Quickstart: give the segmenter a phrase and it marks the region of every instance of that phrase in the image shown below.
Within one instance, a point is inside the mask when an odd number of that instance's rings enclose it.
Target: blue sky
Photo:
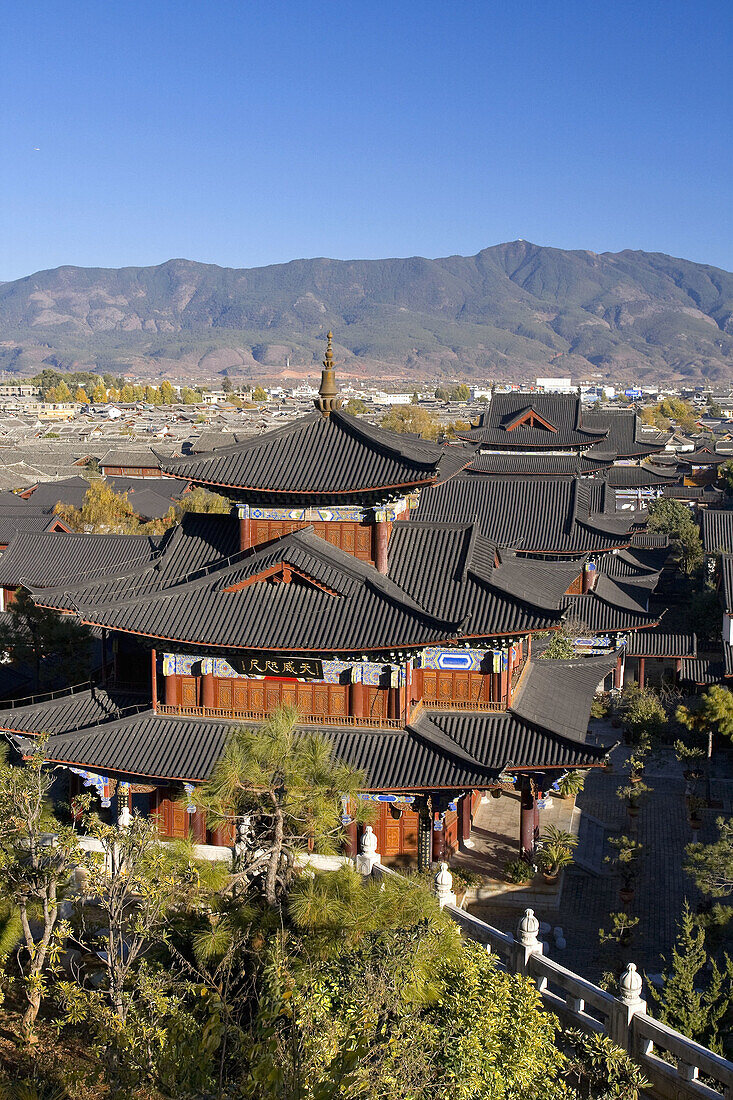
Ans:
[[[307,256],[360,257],[471,254],[488,245],[520,237],[543,244],[600,251],[628,248],[662,251],[733,269],[733,5],[730,0],[597,2],[566,0],[311,0],[146,0],[111,4],[101,0],[6,0],[0,13],[0,280],[63,264],[112,266],[156,264],[177,256],[242,268]]]

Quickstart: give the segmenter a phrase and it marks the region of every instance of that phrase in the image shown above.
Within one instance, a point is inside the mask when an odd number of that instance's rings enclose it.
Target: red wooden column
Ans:
[[[623,654],[620,654],[617,659],[616,666],[614,670],[614,688],[620,689],[623,685]]]
[[[375,566],[380,573],[387,574],[388,570],[388,546],[390,525],[386,518],[382,519],[377,519],[375,515],[375,520],[373,534],[373,557]],[[376,513],[376,515],[383,515],[383,513]]]
[[[179,679],[177,675],[169,675],[164,677],[165,689],[165,701],[166,705],[173,706],[179,705]]]
[[[151,651],[151,686],[152,708],[154,714],[157,710],[158,701],[157,696],[157,655],[156,650],[154,647]]]
[[[358,853],[358,827],[356,822],[352,821],[349,825],[345,827],[344,846],[345,855],[350,858],[354,858]]]
[[[459,842],[469,839],[472,825],[471,815],[472,797],[472,791],[466,791],[463,795],[459,806],[458,825],[458,836]]]
[[[445,850],[445,827],[440,830],[435,830],[434,825],[435,821],[439,815],[435,813],[431,817],[432,839],[432,858],[433,862],[438,863],[446,859]]]
[[[361,681],[352,679],[348,687],[349,714],[354,717],[365,717],[364,700],[364,686]],[[355,672],[352,671],[352,677]]]
[[[246,550],[252,546],[251,529],[251,521],[249,513],[249,507],[247,506],[241,512],[239,522],[239,532],[240,536],[239,543],[239,547],[240,551]]]
[[[193,836],[194,843],[199,844],[207,844],[206,813],[198,808],[195,814],[191,815],[191,829]]]
[[[204,673],[202,677],[202,707],[213,709],[215,704],[214,701],[214,679],[213,672],[208,673]]]
[[[640,689],[643,689],[645,685],[645,657],[638,657],[638,685]]]
[[[520,807],[520,854],[525,857],[530,857],[534,851],[535,843],[535,796],[529,779],[522,780]]]

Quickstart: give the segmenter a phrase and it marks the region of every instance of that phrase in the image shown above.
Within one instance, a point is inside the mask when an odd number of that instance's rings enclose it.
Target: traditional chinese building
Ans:
[[[25,583],[39,604],[76,617],[103,633],[114,655],[115,683],[44,704],[14,707],[0,715],[0,725],[18,739],[49,731],[48,757],[116,799],[156,813],[164,835],[183,835],[191,825],[198,840],[218,842],[201,813],[189,814],[180,794],[209,775],[235,724],[259,721],[278,704],[297,706],[303,729],[318,729],[332,742],[335,755],[365,772],[364,797],[382,804],[376,829],[384,856],[418,853],[424,865],[469,836],[473,804],[483,791],[520,790],[522,848],[532,850],[537,827],[538,797],[565,769],[601,765],[603,751],[585,741],[590,701],[600,682],[623,667],[620,639],[656,623],[647,602],[659,571],[630,546],[637,517],[614,510],[610,486],[565,478],[518,481],[468,473],[472,448],[440,445],[380,430],[340,411],[329,339],[316,412],[280,429],[211,453],[162,462],[164,474],[214,488],[232,498],[231,515],[186,515],[182,524],[157,540],[130,540],[130,554],[110,545],[109,555],[83,536],[58,536],[67,549],[49,553],[21,538],[0,565],[0,584]],[[557,630],[570,618],[585,631],[576,661],[554,661],[531,655],[537,634]]]

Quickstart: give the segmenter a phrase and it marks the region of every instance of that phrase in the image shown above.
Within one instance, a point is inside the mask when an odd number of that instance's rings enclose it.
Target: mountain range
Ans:
[[[733,382],[733,273],[659,253],[631,251],[608,253],[541,247],[522,240],[490,247],[472,256],[343,261],[321,258],[250,269],[232,269],[180,259],[149,267],[111,269],[64,266],[0,284],[0,369],[30,375],[45,366],[130,373],[143,378],[214,379],[225,372],[236,379],[305,377],[318,369],[328,328],[334,329],[334,349],[343,375],[384,379],[463,378],[527,380],[544,375],[635,381],[708,381],[718,385]]]

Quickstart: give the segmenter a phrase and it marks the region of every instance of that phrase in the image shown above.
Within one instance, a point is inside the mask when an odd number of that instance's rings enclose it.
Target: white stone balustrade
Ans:
[[[381,864],[381,857],[377,852],[377,838],[374,833],[371,825],[366,825],[361,840],[361,853],[356,856],[355,862],[357,871],[364,875],[370,875],[374,867]]]
[[[563,1024],[591,1033],[607,1035],[619,1046],[627,1050],[652,1085],[650,1095],[665,1100],[733,1100],[733,1064],[647,1014],[646,1002],[642,997],[642,978],[632,962],[619,979],[619,996],[614,996],[543,954],[544,946],[539,938],[540,922],[531,909],[526,910],[518,925],[516,937],[508,935],[448,902],[441,906],[466,936],[489,947],[503,970],[530,976],[538,987],[546,1007],[557,1015]],[[375,863],[371,874],[382,880],[397,873]],[[436,879],[436,893],[444,865]]]
[[[441,862],[439,870],[435,877],[434,890],[438,903],[441,909],[447,904],[456,905],[457,903],[456,895],[452,890],[452,876],[449,871],[447,862]]]

